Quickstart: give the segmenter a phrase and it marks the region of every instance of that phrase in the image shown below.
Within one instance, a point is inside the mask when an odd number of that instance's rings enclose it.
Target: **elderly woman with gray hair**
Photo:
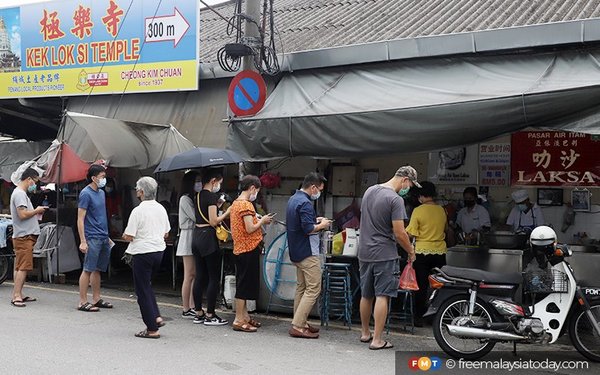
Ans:
[[[147,329],[135,334],[136,337],[157,339],[161,337],[158,332],[159,326],[163,325],[158,308],[155,295],[151,283],[152,273],[157,271],[162,261],[163,252],[166,247],[165,240],[170,230],[168,215],[164,207],[155,200],[158,184],[152,177],[141,177],[136,184],[136,195],[141,201],[140,205],[133,209],[123,236],[126,241],[130,242],[126,252],[134,257],[132,265],[135,290],[142,317]]]

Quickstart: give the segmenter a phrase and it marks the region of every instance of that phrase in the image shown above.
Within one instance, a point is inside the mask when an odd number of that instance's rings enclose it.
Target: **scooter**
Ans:
[[[506,274],[494,273],[475,269],[446,266],[434,269],[428,280],[433,291],[430,297],[428,310],[424,316],[434,316],[433,331],[436,341],[443,351],[453,357],[474,360],[487,355],[498,342],[512,342],[516,352],[516,344],[553,344],[568,330],[572,344],[581,354],[591,361],[600,362],[600,299],[592,298],[599,291],[594,288],[582,288],[578,285],[572,268],[565,259],[573,254],[566,245],[546,244],[541,246],[535,245],[533,239],[535,229],[532,233],[531,248],[535,258],[531,261],[539,263],[536,271]],[[515,298],[521,285],[523,291],[521,304]]]

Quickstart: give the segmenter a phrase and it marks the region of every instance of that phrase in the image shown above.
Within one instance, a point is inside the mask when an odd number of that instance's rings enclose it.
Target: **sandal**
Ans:
[[[394,347],[393,344],[389,343],[390,342],[385,341],[383,345],[378,347],[370,346],[369,347],[370,350],[376,350],[389,349]]]
[[[26,303],[25,305],[22,300],[12,300],[11,303],[13,306],[18,307],[26,307]]]
[[[77,310],[87,312],[98,312],[99,310],[99,308],[95,306],[88,302],[87,302],[78,307]]]
[[[247,332],[257,332],[257,328],[249,323],[242,323],[242,324],[233,322],[232,327],[234,331]]]
[[[156,323],[159,328],[162,327],[163,327],[167,324],[163,321],[165,320],[160,320],[162,321],[157,321]]]
[[[36,298],[32,298],[32,297],[27,296],[22,299],[23,302],[34,302],[38,300]]]
[[[368,343],[372,341],[373,337],[372,333],[367,339],[363,339],[361,336],[360,341],[360,342],[364,343]]]
[[[113,308],[113,306],[111,303],[103,301],[103,299],[99,299],[96,303],[93,304],[94,307],[103,308]]]
[[[260,328],[262,325],[262,324],[253,318],[250,318],[250,319],[247,323],[256,328]]]
[[[149,334],[147,329],[146,329],[135,334],[135,337],[144,338],[156,339],[160,338],[160,334],[156,333],[157,334]]]

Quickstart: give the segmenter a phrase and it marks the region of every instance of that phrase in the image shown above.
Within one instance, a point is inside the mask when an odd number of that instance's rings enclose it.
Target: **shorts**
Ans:
[[[93,272],[97,271],[106,272],[109,266],[111,249],[109,243],[109,237],[105,238],[92,238],[87,240],[88,248],[87,252],[85,255],[83,266],[83,271],[88,272]]]
[[[360,273],[361,295],[365,298],[373,298],[379,296],[397,297],[397,294],[399,286],[399,264],[398,260],[387,260],[389,261],[371,262],[360,262]]]
[[[260,246],[251,251],[239,254],[234,256],[236,269],[236,289],[235,298],[245,300],[257,300],[259,296],[259,286],[260,280],[259,275],[260,271],[259,262],[260,252],[263,247]]]
[[[219,244],[216,235],[216,231],[214,227],[209,226],[207,227],[196,227],[193,229],[192,246],[192,254],[197,257],[205,257],[215,252],[220,250]]]
[[[17,271],[29,271],[33,270],[33,249],[37,240],[38,236],[36,235],[29,235],[21,237],[12,239],[13,243],[13,247],[15,255],[15,260],[14,269]]]

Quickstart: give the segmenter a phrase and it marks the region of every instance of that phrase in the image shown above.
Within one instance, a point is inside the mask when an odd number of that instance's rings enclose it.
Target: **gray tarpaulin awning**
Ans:
[[[84,161],[93,161],[104,158],[111,167],[146,169],[158,165],[164,158],[193,148],[193,144],[181,134],[171,125],[152,124],[114,119],[72,112],[67,112],[63,127],[59,132],[59,139],[65,141]]]
[[[600,134],[600,48],[535,54],[460,57],[403,61],[287,74],[270,95],[263,110],[253,118],[233,119],[228,131],[228,147],[253,160],[265,160],[287,156],[336,157],[360,157],[399,153],[427,151],[471,144],[528,127],[543,127]]]
[[[37,142],[15,141],[8,141],[4,142],[0,142],[0,178],[10,182],[11,174],[24,162],[32,159],[41,154],[50,146],[50,142]]]

